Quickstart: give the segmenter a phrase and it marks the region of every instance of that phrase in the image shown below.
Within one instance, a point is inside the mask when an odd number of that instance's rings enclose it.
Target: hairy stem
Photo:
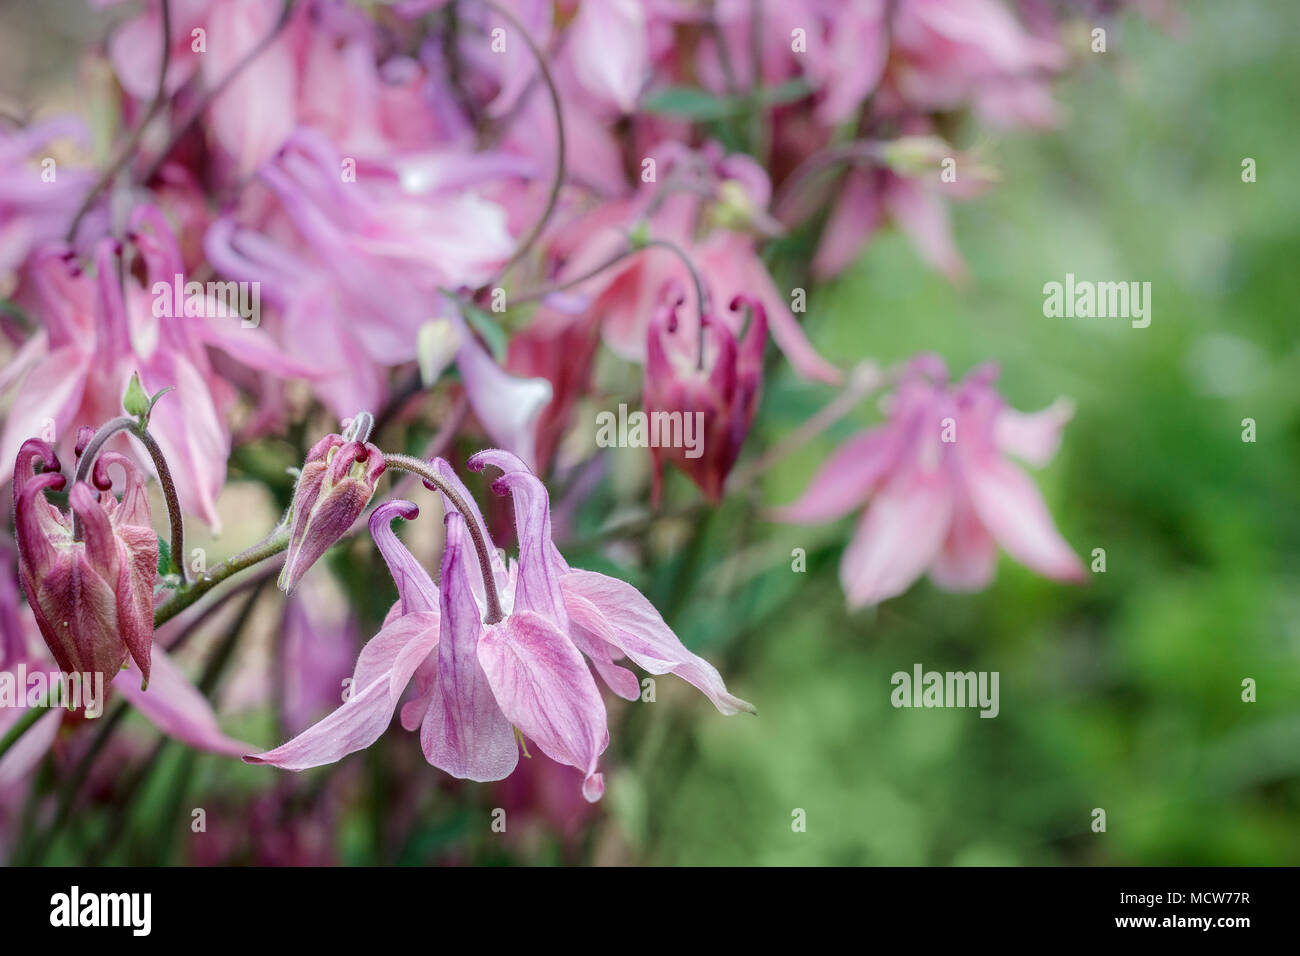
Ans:
[[[238,573],[284,552],[289,545],[289,528],[285,526],[276,529],[264,540],[213,568],[187,586],[177,590],[173,597],[154,611],[154,627],[157,628],[193,604],[201,597],[218,585]]]
[[[487,606],[484,623],[491,625],[499,622],[504,618],[490,561],[491,547],[473,516],[474,512],[463,499],[457,490],[452,487],[425,462],[412,456],[397,454],[385,454],[385,462],[390,467],[415,474],[428,485],[437,488],[450,500],[453,506],[465,519],[465,523],[474,544],[483,580]]]
[[[183,519],[177,490],[168,465],[161,449],[147,428],[140,428],[134,432],[149,452],[157,473],[168,511],[170,531],[170,550],[171,565],[173,572],[179,575],[183,583],[188,583],[188,576],[184,560],[185,548]]]

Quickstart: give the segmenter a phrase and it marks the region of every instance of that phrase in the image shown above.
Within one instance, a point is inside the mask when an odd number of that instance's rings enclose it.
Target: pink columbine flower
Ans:
[[[157,643],[150,650],[148,689],[142,689],[144,674],[133,660],[125,670],[104,677],[110,693],[119,692],[161,731],[193,748],[228,755],[246,754],[249,746],[224,735],[208,702]],[[61,673],[43,642],[34,615],[25,614],[18,589],[17,552],[12,542],[0,538],[0,670],[16,677],[25,673],[29,684],[38,673],[47,688],[54,686]],[[52,707],[0,759],[0,795],[23,793],[18,785],[28,777],[54,744],[67,712],[62,707]],[[24,687],[17,685],[18,697],[12,704],[0,701],[0,737],[25,715]],[[106,700],[97,702],[101,713]],[[38,507],[49,507],[42,501],[37,501]]]
[[[289,593],[310,567],[345,534],[370,501],[378,478],[385,470],[384,455],[377,447],[366,440],[373,419],[363,412],[350,424],[348,435],[330,434],[318,441],[309,452],[296,484],[291,506],[290,542],[278,586]]]
[[[566,50],[573,70],[580,84],[598,103],[612,107],[619,115],[634,113],[641,89],[649,77],[647,26],[647,14],[642,3],[634,0],[584,0],[568,32]]]
[[[114,679],[129,653],[148,682],[153,635],[154,583],[157,576],[158,540],[152,527],[144,476],[124,455],[102,452],[91,473],[94,483],[76,482],[68,495],[72,514],[65,514],[46,502],[46,490],[60,491],[67,485],[52,447],[41,439],[28,439],[18,453],[14,476],[14,509],[21,578],[42,635],[60,668],[67,673],[100,673],[106,683]],[[126,476],[125,493],[120,501],[113,497],[107,470],[110,464],[121,464]],[[75,540],[72,513],[79,519],[84,538]]]
[[[357,408],[381,406],[387,391],[385,369],[417,360],[420,328],[443,316],[455,330],[456,360],[472,409],[492,439],[532,460],[533,425],[550,398],[550,385],[541,379],[517,379],[502,370],[439,290],[486,281],[514,249],[503,208],[469,188],[495,178],[523,174],[532,168],[521,159],[500,154],[445,155],[437,162],[408,167],[401,162],[363,167],[356,182],[341,181],[339,155],[319,134],[302,129],[260,176],[280,200],[272,229],[243,229],[229,216],[216,221],[204,241],[209,260],[225,275],[263,283],[267,298],[279,310],[278,334],[325,374],[315,382],[317,395],[341,417]]]
[[[486,588],[469,543],[468,522],[486,539],[486,528],[466,489],[445,462],[436,459],[432,467],[468,504],[470,515],[448,510],[441,590],[389,528],[393,517],[415,518],[419,510],[408,501],[390,501],[376,508],[370,519],[371,532],[397,584],[399,597],[380,632],[363,649],[353,676],[353,694],[338,710],[279,748],[244,759],[296,770],[333,762],[374,742],[385,730],[413,678],[417,694],[401,708],[401,724],[408,730],[419,728],[426,760],[454,776],[481,781],[505,779],[519,762],[516,730],[555,761],[577,768],[583,775],[582,793],[590,802],[600,799],[605,787],[597,762],[608,742],[605,707],[592,675],[592,669],[620,696],[634,701],[641,691],[635,674],[615,662],[626,657],[654,674],[673,672],[703,690],[724,715],[754,708],[728,693],[718,672],[683,646],[650,603],[632,586],[604,575],[570,568],[551,541],[549,500],[544,486],[515,455],[494,449],[474,455],[468,466],[477,471],[491,464],[503,471],[492,487],[513,497],[519,556],[507,566],[493,550],[487,572],[499,596],[504,618],[486,624]]]
[[[696,152],[671,143],[656,151],[658,183],[646,186],[631,200],[608,203],[564,228],[554,248],[566,255],[556,278],[562,281],[587,273],[627,247],[627,230],[644,221],[652,238],[675,242],[693,262],[710,299],[726,303],[738,294],[750,295],[763,304],[772,337],[799,375],[832,384],[842,382],[842,372],[815,351],[790,307],[788,297],[772,280],[757,251],[756,234],[771,232],[776,226],[767,213],[771,188],[764,170],[749,156],[724,154],[716,143]],[[648,327],[665,287],[673,282],[690,289],[694,279],[679,256],[665,247],[650,246],[574,287],[590,299],[592,313],[600,316],[604,343],[628,361],[644,362]],[[716,317],[738,333],[743,317],[720,312]],[[697,229],[701,222],[714,226],[701,235]]]
[[[650,328],[643,388],[643,408],[648,417],[662,414],[682,416],[682,435],[693,434],[695,442],[669,446],[651,445],[655,470],[651,499],[657,504],[661,494],[663,462],[672,461],[695,482],[712,503],[722,499],[724,482],[737,458],[756,412],[762,383],[762,361],[767,332],[765,309],[759,301],[738,295],[729,305],[733,312],[748,306],[752,317],[740,342],[727,324],[705,315],[697,326],[677,314],[683,298],[677,293],[674,300],[660,307]],[[700,336],[707,333],[704,349],[700,354]],[[699,421],[703,428],[695,428],[692,421]]]
[[[89,138],[81,121],[72,117],[60,117],[12,131],[0,123],[0,282],[21,269],[34,249],[44,243],[58,239],[67,229],[82,198],[95,178],[92,172],[63,164],[46,167],[42,153],[54,141],[67,138],[86,146]]]
[[[77,423],[105,421],[119,414],[121,399],[131,375],[137,372],[150,394],[169,386],[177,388],[177,401],[159,404],[151,419],[152,432],[172,466],[182,507],[219,530],[216,499],[224,483],[231,442],[227,414],[237,398],[234,389],[216,370],[208,349],[215,349],[245,368],[279,377],[312,377],[317,371],[288,357],[259,329],[214,307],[204,306],[204,315],[174,314],[174,295],[154,293],[158,284],[169,290],[185,272],[176,238],[160,211],[151,206],[138,206],[129,218],[129,246],[105,238],[95,246],[93,275],[84,271],[69,249],[49,244],[36,253],[29,268],[34,292],[31,307],[44,326],[14,355],[0,382],[22,381],[5,421],[0,453],[8,463],[28,435],[42,434],[52,425],[64,451],[71,451]],[[137,267],[146,274],[143,282],[136,277]]]
[[[959,385],[950,385],[942,359],[925,355],[912,361],[886,406],[887,423],[850,438],[823,466],[800,499],[777,512],[779,520],[802,523],[834,520],[865,504],[866,509],[840,564],[840,579],[851,607],[869,606],[904,592],[923,572],[945,590],[980,590],[994,578],[998,544],[1014,558],[1046,577],[1077,582],[1085,578],[1082,564],[1055,527],[1038,490],[1028,476],[1004,457],[1011,453],[1034,465],[1046,464],[1058,448],[1062,429],[1073,410],[1062,400],[1038,413],[1024,414],[1008,408],[993,386],[998,370],[990,365],[975,370]]]

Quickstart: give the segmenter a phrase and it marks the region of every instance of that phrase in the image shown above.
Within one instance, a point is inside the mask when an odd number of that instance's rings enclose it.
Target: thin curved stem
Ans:
[[[121,432],[134,430],[137,424],[136,419],[129,416],[120,416],[104,424],[92,437],[82,452],[74,475],[73,486],[89,479],[95,461],[107,442]],[[73,510],[73,540],[83,540],[84,532],[79,515]]]
[[[474,512],[457,491],[423,461],[412,456],[400,454],[385,454],[385,462],[390,467],[415,474],[427,484],[437,488],[450,500],[453,506],[466,519],[465,523],[475,547],[483,581],[487,606],[484,623],[490,625],[500,622],[504,617],[492,570],[490,545],[486,540],[478,523],[473,517]]]
[[[183,519],[177,490],[164,454],[156,441],[146,428],[140,428],[134,433],[146,447],[155,467],[168,511],[170,527],[170,554],[172,570],[179,575],[183,583],[188,583],[189,579],[184,560],[185,550]]]
[[[511,305],[537,300],[588,281],[608,269],[648,248],[658,247],[670,250],[683,262],[691,276],[695,292],[700,316],[704,316],[709,301],[702,279],[688,255],[678,244],[666,239],[652,238],[639,243],[630,244],[595,267],[581,275],[512,295]]]
[[[556,167],[547,202],[542,214],[508,260],[486,281],[480,286],[480,290],[491,287],[516,263],[526,254],[536,241],[549,221],[557,205],[566,174],[566,156],[567,146],[561,102],[557,87],[546,63],[544,54],[518,19],[495,0],[479,0],[486,6],[503,19],[521,36],[536,60],[539,72],[547,88],[553,111],[556,127]]]
[[[696,295],[698,318],[697,368],[703,371],[705,356],[705,318],[710,306],[709,298],[700,275],[693,262],[684,250],[677,244],[669,240],[656,238],[645,242],[644,247],[661,247],[671,251],[683,262],[691,277]]]
[[[117,155],[85,196],[73,218],[66,236],[68,243],[75,241],[78,228],[82,220],[91,207],[95,198],[117,175],[130,159],[138,146],[145,130],[160,111],[166,99],[166,82],[171,53],[171,14],[169,0],[161,0],[162,50],[158,82],[155,94],[144,115],[133,130]]]
[[[882,144],[872,140],[862,140],[829,147],[803,161],[787,178],[780,188],[771,205],[772,210],[780,210],[795,197],[807,182],[816,176],[842,165],[856,166],[877,164],[883,161]]]
[[[172,598],[154,610],[155,629],[193,604],[201,597],[221,583],[238,573],[287,550],[289,542],[289,528],[285,526],[276,529],[264,540],[213,568],[187,587],[177,590]]]
[[[95,434],[82,452],[74,478],[74,484],[90,479],[95,461],[107,442],[121,432],[127,432],[140,440],[150,454],[161,485],[168,512],[170,531],[171,563],[174,571],[179,574],[183,582],[188,583],[188,576],[183,562],[184,550],[184,524],[177,490],[163,452],[147,429],[135,417],[121,416],[104,424]],[[73,512],[74,540],[82,540],[83,534],[80,518]]]
[[[140,177],[140,182],[146,183],[153,178],[181,139],[217,97],[221,95],[240,73],[270,45],[286,26],[295,0],[286,0],[279,19],[269,32],[252,48],[240,58],[222,78],[196,101],[183,120],[175,125],[171,137]]]

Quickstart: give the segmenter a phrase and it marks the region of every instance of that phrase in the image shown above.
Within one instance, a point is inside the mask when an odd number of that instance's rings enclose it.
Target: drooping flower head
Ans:
[[[28,439],[20,449],[14,472],[14,507],[21,579],[42,635],[60,668],[67,673],[101,673],[105,683],[112,681],[130,653],[147,684],[153,635],[154,588],[158,562],[158,539],[152,527],[144,474],[124,455],[102,451],[95,463],[90,482],[77,481],[69,491],[70,514],[62,513],[45,499],[46,490],[60,491],[67,485],[52,447],[41,439]],[[125,491],[120,501],[112,495],[108,468],[117,463],[125,472]]]
[[[902,593],[925,571],[943,589],[962,591],[983,589],[995,574],[998,544],[1017,560],[1047,577],[1076,582],[1084,577],[1083,565],[1056,529],[1041,496],[1031,479],[1004,456],[1011,453],[1037,466],[1047,463],[1060,443],[1060,431],[1073,412],[1069,402],[1060,401],[1036,414],[1023,414],[1009,408],[994,388],[998,368],[990,365],[976,369],[959,385],[948,384],[946,367],[936,355],[914,358],[886,405],[887,423],[852,437],[832,455],[797,501],[776,512],[779,520],[802,523],[833,520],[866,503],[858,530],[842,557],[840,580],[851,607],[871,605]]]
[[[706,314],[695,328],[677,315],[683,299],[678,292],[658,310],[648,332],[647,359],[643,390],[643,407],[651,422],[661,421],[661,428],[679,424],[682,440],[650,444],[655,467],[652,500],[657,504],[661,492],[663,463],[670,460],[689,476],[713,504],[721,500],[724,482],[737,458],[756,412],[762,381],[762,358],[767,332],[766,312],[761,302],[739,295],[729,304],[733,312],[747,306],[753,316],[739,341],[729,325]]]
[[[286,561],[277,584],[286,592],[291,591],[308,569],[345,534],[370,501],[376,482],[386,468],[383,453],[367,440],[373,420],[369,413],[361,413],[349,422],[346,435],[330,434],[319,440],[309,452],[296,484],[291,509],[291,529]]]
[[[363,648],[354,673],[351,696],[337,711],[282,746],[244,759],[297,771],[333,761],[372,744],[386,729],[412,680],[416,694],[400,708],[401,724],[408,730],[420,729],[421,747],[429,763],[459,778],[483,781],[504,779],[517,767],[520,737],[533,742],[546,756],[581,771],[583,797],[594,802],[604,793],[604,778],[596,766],[609,741],[605,709],[592,671],[624,699],[637,700],[640,688],[636,675],[615,662],[626,657],[655,675],[673,672],[703,690],[724,715],[754,708],[727,692],[718,671],[682,646],[650,603],[633,586],[601,574],[571,569],[551,541],[549,500],[545,487],[516,456],[498,449],[476,454],[468,464],[474,471],[493,465],[504,472],[493,483],[494,491],[513,497],[519,552],[508,564],[489,546],[483,519],[471,496],[446,462],[436,458],[429,467],[456,499],[446,496],[447,532],[440,589],[395,535],[389,523],[397,516],[412,520],[419,511],[410,501],[389,501],[374,509],[370,531],[397,585],[399,595],[380,632]],[[500,618],[494,621],[488,588],[496,592]],[[456,500],[466,512],[453,511]]]

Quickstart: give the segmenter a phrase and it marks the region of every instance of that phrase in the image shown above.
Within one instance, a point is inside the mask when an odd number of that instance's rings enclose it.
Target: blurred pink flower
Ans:
[[[771,335],[801,377],[838,384],[843,373],[815,351],[791,310],[787,295],[776,287],[758,254],[754,233],[776,227],[766,212],[771,192],[765,172],[752,158],[741,155],[724,156],[716,145],[697,152],[669,144],[657,156],[657,183],[644,186],[633,199],[607,203],[564,227],[556,238],[555,252],[564,257],[555,279],[563,282],[588,273],[627,247],[627,233],[644,218],[651,238],[675,242],[693,262],[710,300],[729,303],[735,295],[750,295],[764,306]],[[650,321],[666,287],[693,288],[693,277],[679,256],[669,249],[651,245],[573,288],[589,298],[591,311],[601,317],[603,340],[614,352],[631,361],[644,362]],[[738,335],[743,316],[719,312],[717,316]],[[701,237],[694,228],[702,220],[718,223]]]
[[[567,34],[566,53],[578,80],[591,96],[620,114],[633,114],[641,90],[649,77],[646,12],[640,0],[583,0]]]
[[[182,506],[216,530],[221,525],[214,504],[224,482],[231,441],[226,416],[235,399],[234,389],[215,372],[207,349],[221,350],[239,365],[281,377],[311,377],[315,370],[285,356],[260,328],[245,327],[239,316],[219,315],[220,309],[204,307],[205,316],[159,314],[160,297],[153,292],[156,282],[171,287],[184,270],[174,235],[158,209],[138,205],[129,218],[129,247],[104,238],[94,248],[95,275],[86,274],[67,249],[53,244],[38,251],[31,265],[33,310],[43,325],[0,373],[0,389],[21,382],[6,419],[0,449],[6,476],[20,444],[31,435],[57,435],[66,454],[72,450],[77,426],[103,422],[121,414],[121,400],[133,371],[150,394],[172,385],[177,394],[156,406],[150,423],[156,439],[171,464]],[[133,457],[139,454],[122,441],[121,448]],[[138,265],[145,276],[142,282],[133,268]]]
[[[926,570],[937,585],[957,592],[985,588],[994,576],[998,544],[1015,559],[1047,577],[1079,583],[1085,576],[1081,562],[1057,531],[1038,490],[1026,474],[1003,457],[1011,453],[1034,465],[1046,464],[1058,447],[1062,428],[1073,412],[1064,400],[1031,415],[1009,409],[993,387],[997,367],[981,366],[956,387],[948,384],[946,367],[935,355],[914,359],[886,404],[887,423],[849,438],[824,464],[799,500],[777,511],[776,519],[797,524],[834,520],[866,504],[856,532],[841,560],[840,578],[851,608],[871,605],[902,593]]]
[[[62,117],[11,130],[0,124],[0,281],[19,271],[35,249],[62,236],[68,228],[78,206],[95,178],[91,171],[66,164],[43,165],[44,160],[53,158],[40,154],[54,141],[68,139],[85,146],[88,140],[84,125],[74,117]]]
[[[812,264],[813,275],[820,279],[832,277],[851,265],[888,217],[908,239],[926,264],[953,282],[961,282],[968,276],[967,267],[953,239],[948,209],[938,187],[937,175],[933,187],[916,179],[903,177],[888,169],[874,168],[864,170],[852,169],[846,173],[821,236]]]
[[[684,298],[679,293],[659,308],[650,328],[643,388],[643,410],[652,419],[658,413],[681,416],[683,433],[695,436],[690,444],[651,445],[654,470],[651,504],[657,506],[661,496],[663,461],[672,461],[690,477],[713,504],[722,500],[725,480],[735,462],[756,413],[762,382],[762,358],[768,330],[763,304],[737,295],[729,305],[733,312],[748,307],[752,318],[740,341],[727,324],[707,314],[699,324],[681,320],[677,312]],[[701,352],[700,337],[707,331],[707,339]]]
[[[204,245],[211,261],[224,275],[264,283],[265,297],[280,310],[279,339],[323,372],[314,385],[319,396],[341,418],[360,408],[379,408],[387,393],[386,368],[417,360],[420,327],[444,314],[455,330],[457,364],[472,408],[491,437],[531,460],[534,422],[551,395],[546,381],[516,379],[504,372],[480,344],[441,290],[471,287],[489,278],[514,249],[502,208],[470,188],[496,178],[529,174],[531,167],[525,160],[499,153],[455,154],[424,158],[417,164],[366,165],[354,181],[343,181],[339,154],[318,134],[300,130],[260,175],[279,200],[277,211],[257,228],[240,228],[230,216],[215,222]]]
[[[1047,39],[1029,34],[999,0],[901,0],[891,24],[891,84],[907,107],[940,113],[973,103],[977,111],[997,125],[1047,126],[1055,122],[1055,111],[1046,80],[1064,64],[1064,50]]]

